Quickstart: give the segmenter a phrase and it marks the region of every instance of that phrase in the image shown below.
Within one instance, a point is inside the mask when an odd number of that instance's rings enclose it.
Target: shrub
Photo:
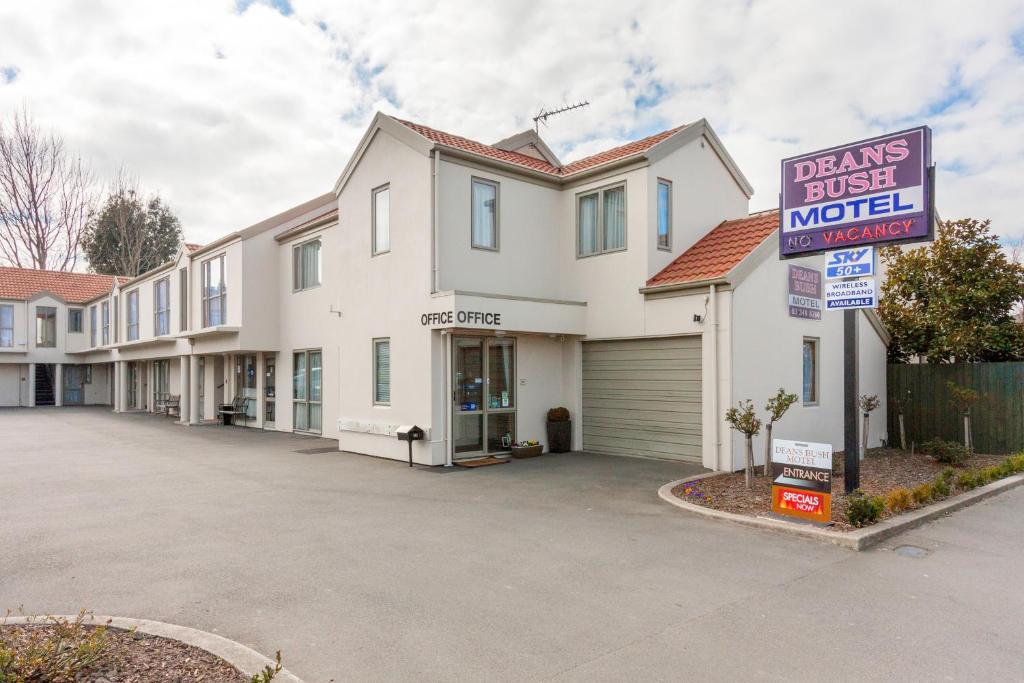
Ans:
[[[565,422],[570,420],[570,414],[568,409],[564,407],[556,407],[549,410],[547,414],[547,420],[551,422]]]
[[[94,628],[85,624],[87,614],[83,609],[73,621],[62,617],[47,617],[43,619],[30,619],[27,635],[16,651],[0,639],[0,680],[5,682],[66,680],[71,681],[78,680],[105,655],[109,640],[106,624]]]
[[[256,674],[252,675],[251,680],[250,678],[251,683],[269,683],[282,671],[281,654],[279,649],[276,654],[275,664],[273,667],[269,665],[265,666],[263,670]]]
[[[1001,470],[999,466],[989,466],[981,469],[980,472],[985,476],[986,482],[992,482],[1002,478]]]
[[[922,444],[920,452],[930,455],[938,462],[953,465],[960,465],[966,462],[968,455],[966,448],[961,444],[957,442],[943,440],[939,438],[935,438]]]
[[[877,522],[885,507],[885,500],[879,496],[866,496],[862,490],[857,489],[850,496],[847,512],[847,518],[850,524],[856,527],[866,526]]]
[[[956,470],[951,467],[945,467],[940,473],[939,477],[943,480],[948,483],[952,483],[956,475]]]
[[[1019,472],[1024,471],[1024,452],[1016,455],[1008,457],[1012,463],[1014,467],[1015,471]]]
[[[912,497],[915,503],[919,505],[925,504],[931,500],[933,493],[932,485],[928,483],[923,483],[913,488],[911,492]]]
[[[978,485],[976,473],[971,471],[964,471],[957,477],[956,484],[959,489],[970,490],[974,488]]]
[[[904,487],[898,487],[889,491],[885,496],[885,504],[887,509],[893,513],[898,513],[912,506],[913,501],[911,491]]]
[[[951,492],[951,488],[950,481],[940,475],[934,481],[931,485],[932,489],[932,499],[938,499],[949,496]]]

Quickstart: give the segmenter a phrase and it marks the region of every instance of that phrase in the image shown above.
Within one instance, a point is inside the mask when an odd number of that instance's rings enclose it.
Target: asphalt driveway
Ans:
[[[657,486],[694,471],[674,463],[576,454],[545,457],[487,468],[427,471],[364,456],[322,451],[333,443],[301,436],[214,427],[184,428],[154,416],[114,415],[103,409],[0,410],[0,609],[24,606],[27,612],[70,613],[84,607],[99,613],[156,619],[219,633],[268,654],[282,649],[286,666],[307,680],[656,680],[764,678],[794,680],[888,678],[1017,678],[1024,669],[1024,595],[1018,589],[1024,577],[1024,490],[1016,490],[893,541],[881,549],[860,553],[694,517],[657,499]],[[929,550],[925,558],[904,558],[890,549],[909,542]]]

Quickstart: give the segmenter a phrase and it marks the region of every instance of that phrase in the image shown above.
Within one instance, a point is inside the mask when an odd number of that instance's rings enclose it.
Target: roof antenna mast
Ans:
[[[581,101],[574,104],[565,106],[554,110],[548,110],[542,107],[540,111],[533,119],[535,126],[535,132],[539,132],[539,124],[543,123],[547,126],[547,119],[552,116],[589,106],[589,101]]]

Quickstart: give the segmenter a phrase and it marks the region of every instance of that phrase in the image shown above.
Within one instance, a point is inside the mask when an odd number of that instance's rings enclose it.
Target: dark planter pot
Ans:
[[[547,421],[548,448],[551,453],[564,453],[571,451],[571,445],[572,425],[571,421],[561,421],[557,422]]]
[[[537,446],[517,447],[513,447],[511,450],[512,457],[518,459],[535,457],[541,455],[543,451],[543,445],[535,445]]]

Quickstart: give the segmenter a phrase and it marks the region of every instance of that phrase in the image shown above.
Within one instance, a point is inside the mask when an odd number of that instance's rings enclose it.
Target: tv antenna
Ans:
[[[581,101],[574,104],[564,106],[554,110],[548,110],[542,107],[540,111],[533,119],[535,126],[535,132],[539,132],[539,124],[543,123],[547,126],[547,119],[552,116],[589,106],[589,101]]]

